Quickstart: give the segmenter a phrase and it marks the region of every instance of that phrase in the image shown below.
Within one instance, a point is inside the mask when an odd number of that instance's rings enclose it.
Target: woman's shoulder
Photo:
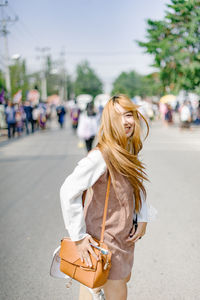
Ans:
[[[87,156],[88,157],[92,159],[99,160],[104,160],[101,152],[98,147],[96,147],[90,151]]]
[[[96,147],[97,148],[95,148],[89,152],[87,156],[80,161],[79,161],[78,165],[82,165],[89,164],[94,166],[95,167],[99,167],[106,168],[106,164],[102,155],[101,151]]]

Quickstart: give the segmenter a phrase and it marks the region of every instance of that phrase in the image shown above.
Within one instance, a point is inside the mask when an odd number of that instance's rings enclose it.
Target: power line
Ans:
[[[84,55],[97,56],[110,56],[127,55],[140,55],[140,53],[137,53],[133,51],[134,52],[128,51],[124,51],[108,52],[100,51],[94,52],[90,52],[74,51],[69,51],[65,54],[72,56]]]
[[[19,19],[18,26],[19,24],[21,28],[20,31],[25,33],[26,31],[26,36],[32,40],[34,39],[36,43],[36,44],[40,44],[40,43],[37,39],[35,35],[34,36],[33,31],[32,33],[26,24],[25,24],[21,18],[21,15]],[[16,15],[16,14],[18,15],[13,7],[9,4],[9,6],[8,6],[11,12]],[[24,30],[21,30],[22,29]]]
[[[12,33],[10,33],[10,37],[11,39],[16,41],[18,44],[22,45],[25,41],[20,35],[15,33],[12,31]]]
[[[115,62],[111,61],[113,62],[108,62],[94,61],[90,61],[91,65],[95,65],[106,66],[111,66],[126,65],[132,65],[136,62],[134,61],[130,61],[130,60],[128,61],[120,61],[122,62],[118,61]],[[74,63],[72,62],[68,62],[69,65],[74,65]]]

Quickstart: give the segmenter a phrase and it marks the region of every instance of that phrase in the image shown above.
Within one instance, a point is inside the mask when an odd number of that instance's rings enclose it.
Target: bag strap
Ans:
[[[101,235],[100,242],[103,242],[104,237],[105,225],[107,213],[108,203],[108,201],[110,190],[111,177],[110,174],[109,174],[107,186],[106,196],[105,200],[104,211],[102,225]],[[82,206],[84,207],[85,202],[86,194],[87,191],[84,191],[82,197]]]
[[[105,227],[106,217],[107,215],[108,201],[110,190],[111,177],[110,174],[109,174],[107,186],[106,196],[105,200],[104,211],[103,218],[102,227],[101,234],[100,243],[103,243],[104,235]]]

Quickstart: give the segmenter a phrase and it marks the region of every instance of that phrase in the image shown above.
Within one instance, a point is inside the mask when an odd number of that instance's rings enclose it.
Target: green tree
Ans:
[[[136,95],[138,95],[140,90],[141,90],[141,76],[134,71],[129,71],[131,72],[122,72],[116,79],[113,84],[113,87],[112,94],[116,94],[121,93],[126,94],[130,97],[132,98],[133,97]]]
[[[161,91],[160,92],[161,87],[160,82],[158,76],[158,74],[154,73],[149,75],[143,76],[134,71],[129,71],[131,72],[122,72],[116,79],[113,84],[112,94],[116,94],[121,93],[126,94],[131,98],[137,95],[143,97],[147,96],[160,95]]]
[[[10,69],[11,86],[12,96],[19,90],[21,89],[22,91],[22,98],[25,99],[27,91],[28,91],[29,87],[29,83],[28,76],[26,72],[26,65],[25,60],[17,60],[14,64],[9,67]]]
[[[66,83],[67,95],[67,99],[73,99],[74,97],[74,83],[70,75],[68,73],[66,76]]]
[[[160,79],[162,83],[163,92],[178,92],[181,88],[190,91],[199,91],[200,79],[200,0],[172,0],[170,4],[167,5],[168,9],[163,20],[160,21],[148,20],[147,38],[147,42],[143,42],[139,41],[138,44],[142,47],[146,49],[146,52],[152,54],[154,57],[154,62],[153,66],[159,69]]]
[[[3,73],[0,69],[0,92],[2,89],[6,89],[5,84],[5,79],[3,75]]]
[[[79,64],[76,69],[76,79],[74,83],[74,88],[75,94],[76,96],[80,94],[89,94],[93,96],[94,97],[99,94],[103,92],[103,86],[102,82],[93,69],[92,69],[87,61],[84,62]]]
[[[139,95],[142,97],[149,96],[159,96],[159,98],[162,94],[162,87],[159,76],[159,73],[155,72],[155,73],[150,74],[142,77],[141,80],[141,85],[142,87],[140,93],[139,91]]]

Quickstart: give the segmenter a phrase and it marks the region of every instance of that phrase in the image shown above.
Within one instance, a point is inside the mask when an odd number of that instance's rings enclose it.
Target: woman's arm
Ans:
[[[145,201],[143,193],[140,193],[141,197],[141,207],[140,211],[137,215],[137,221],[140,222],[149,222],[148,215],[148,208],[146,200]]]
[[[139,213],[137,213],[137,230],[134,232],[135,229],[133,227],[133,236],[131,238],[131,242],[135,242],[134,243],[143,236],[146,232],[147,221],[148,222],[149,222],[148,213],[148,208],[147,203],[142,193],[140,193],[141,197],[141,208]],[[136,220],[136,214],[134,214],[134,220]]]
[[[83,210],[82,203],[82,193],[94,184],[98,179],[106,170],[106,165],[101,153],[99,150],[93,150],[83,159],[78,163],[72,174],[67,177],[62,186],[60,190],[60,195],[61,205],[65,226],[69,233],[71,240],[78,241],[82,239],[87,236]]]
[[[140,211],[137,215],[137,222],[138,224],[137,229],[132,238],[132,242],[135,242],[145,234],[146,232],[147,223],[155,220],[156,219],[157,211],[153,206],[148,204],[146,200],[144,198],[143,194],[141,194],[141,199],[142,205]],[[136,218],[136,214],[134,214],[134,221]]]

